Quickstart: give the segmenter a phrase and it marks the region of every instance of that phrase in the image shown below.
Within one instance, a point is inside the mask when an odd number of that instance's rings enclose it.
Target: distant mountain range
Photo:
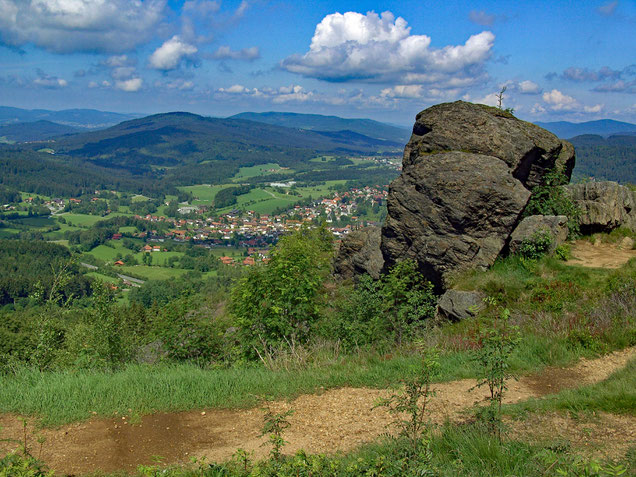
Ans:
[[[135,114],[126,114],[101,111],[89,109],[71,109],[58,111],[46,110],[42,109],[28,110],[19,108],[0,106],[0,124],[5,124],[35,122],[42,120],[53,122],[64,125],[80,128],[93,129],[103,128],[114,125],[126,120],[140,117],[143,115]]]
[[[333,116],[328,116],[313,114],[285,113],[275,112],[257,113],[247,112],[230,117],[237,119],[243,119],[292,128],[330,132],[349,131],[378,139],[388,140],[405,144],[411,135],[411,130],[394,126],[368,119],[350,119]]]
[[[554,122],[537,122],[536,124],[563,139],[567,139],[582,135],[591,134],[603,136],[608,136],[613,134],[636,133],[636,124],[624,122],[608,119],[576,123],[564,121]]]
[[[0,142],[5,142],[9,143],[18,142],[22,142],[41,141],[68,134],[78,133],[86,130],[49,121],[42,120],[31,122],[20,122],[4,124],[0,125]]]

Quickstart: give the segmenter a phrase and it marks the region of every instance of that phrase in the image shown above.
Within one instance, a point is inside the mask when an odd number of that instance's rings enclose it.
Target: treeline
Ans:
[[[222,189],[215,194],[214,201],[214,208],[222,208],[227,207],[233,205],[237,203],[237,197],[248,193],[255,187],[251,185],[246,185],[242,186],[235,186]]]
[[[576,153],[576,166],[574,172],[575,177],[593,177],[597,179],[611,180],[623,183],[636,183],[636,136],[622,135],[614,135],[607,138],[596,135],[583,135],[569,140],[574,145]]]
[[[37,302],[53,299],[65,301],[72,297],[82,297],[90,294],[90,280],[83,275],[79,273],[78,266],[71,261],[71,255],[68,249],[60,245],[42,241],[10,240],[0,240],[0,305],[10,304],[31,297]]]
[[[66,231],[65,238],[69,241],[69,245],[76,245],[82,250],[89,251],[98,246],[107,242],[114,234],[118,232],[119,228],[125,226],[133,226],[142,231],[148,231],[152,227],[155,229],[168,226],[164,224],[152,224],[146,221],[127,216],[122,216],[99,221],[93,225],[90,229],[75,231]]]
[[[123,191],[157,197],[167,194],[177,194],[175,187],[160,181],[152,174],[136,176],[125,169],[108,168],[66,156],[56,156],[45,153],[41,153],[25,148],[21,149],[8,146],[0,146],[0,185],[16,190],[53,197],[76,197],[103,189]]]

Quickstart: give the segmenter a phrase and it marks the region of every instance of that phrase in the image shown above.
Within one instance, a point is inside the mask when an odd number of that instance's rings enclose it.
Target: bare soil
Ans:
[[[260,436],[264,411],[258,408],[243,410],[222,410],[214,409],[168,414],[155,414],[136,419],[126,416],[107,419],[94,419],[57,428],[37,431],[46,438],[40,457],[59,474],[78,475],[97,472],[134,471],[139,465],[149,465],[156,461],[155,456],[160,456],[163,463],[188,462],[191,457],[205,457],[210,461],[225,461],[239,448],[254,452],[256,458],[266,456],[268,449],[262,446],[266,439]],[[291,402],[280,401],[269,404],[275,410],[294,409],[285,437],[289,444],[284,448],[287,454],[301,449],[314,453],[332,453],[351,450],[391,430],[392,419],[383,408],[373,408],[378,399],[389,395],[391,391],[362,388],[341,388],[299,397]],[[597,421],[581,424],[573,419],[554,414],[544,416],[532,416],[529,420],[513,423],[513,432],[536,438],[547,435],[563,436],[574,442],[579,441],[614,452],[634,444],[635,417],[599,415]],[[563,389],[602,381],[636,355],[636,348],[631,348],[593,360],[582,360],[572,367],[547,369],[538,375],[526,376],[511,384],[505,400],[511,403],[556,392]],[[475,387],[475,380],[460,380],[435,384],[436,395],[431,403],[431,416],[434,422],[441,423],[446,420],[459,421],[466,410],[486,399],[487,389]],[[3,438],[22,439],[22,425],[17,416],[3,415],[0,419]],[[0,452],[14,449],[16,444],[0,443]],[[37,456],[40,452],[35,443],[33,453]]]
[[[636,251],[630,248],[624,247],[619,244],[605,243],[598,241],[593,243],[586,240],[577,240],[572,247],[572,259],[568,260],[565,264],[597,268],[619,268],[629,261],[631,258],[636,257]]]

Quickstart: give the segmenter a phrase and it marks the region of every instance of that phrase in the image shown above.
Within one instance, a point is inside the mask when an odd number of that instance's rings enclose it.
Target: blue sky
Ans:
[[[90,108],[122,112],[153,113],[179,110],[220,117],[244,111],[294,111],[376,119],[410,126],[416,113],[434,103],[462,99],[494,105],[496,92],[505,85],[504,106],[514,108],[518,117],[534,121],[582,121],[607,118],[636,122],[636,0],[474,2],[423,0],[367,1],[187,0],[0,0],[0,105],[34,109]]]

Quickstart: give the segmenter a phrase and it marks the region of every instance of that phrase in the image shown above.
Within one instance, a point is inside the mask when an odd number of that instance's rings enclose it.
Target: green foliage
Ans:
[[[521,340],[521,336],[517,327],[509,324],[510,314],[509,309],[503,309],[489,321],[487,327],[481,330],[480,337],[481,346],[475,353],[475,359],[481,372],[476,387],[487,385],[489,390],[489,406],[481,411],[481,417],[485,419],[486,423],[492,432],[501,440],[501,410],[504,393],[507,389],[507,381],[514,376],[510,372],[510,358]],[[489,305],[493,305],[492,299]]]
[[[214,208],[222,208],[230,206],[236,204],[237,200],[237,196],[246,194],[255,186],[237,186],[233,187],[229,187],[219,190],[216,194],[214,198]]]
[[[421,446],[426,443],[426,435],[429,424],[426,420],[428,412],[427,408],[434,393],[431,387],[435,378],[439,372],[439,355],[437,349],[426,349],[420,344],[421,361],[413,378],[403,380],[404,390],[393,394],[388,398],[380,399],[375,407],[385,407],[394,418],[395,423],[400,430],[399,436],[409,441],[412,457],[417,456],[421,450]]]
[[[561,170],[555,169],[544,175],[543,183],[534,187],[532,191],[532,195],[524,211],[524,217],[535,215],[564,215],[568,217],[568,226],[570,237],[575,237],[579,235],[579,226],[580,210],[568,195],[563,187],[570,181]]]
[[[239,281],[232,291],[231,310],[245,338],[245,345],[256,350],[265,351],[270,347],[286,341],[304,342],[309,338],[312,326],[319,317],[322,304],[320,298],[323,288],[323,282],[329,272],[332,250],[332,235],[324,226],[316,229],[302,228],[290,235],[282,237],[278,244],[271,254],[271,259],[269,263],[253,267],[244,278]]]
[[[378,280],[374,280],[367,275],[361,277],[353,288],[343,286],[332,300],[335,310],[332,316],[324,321],[321,334],[328,338],[341,340],[347,349],[372,344],[386,343],[392,345],[405,342],[421,334],[431,324],[426,321],[434,316],[436,311],[436,300],[432,284],[424,279],[417,269],[416,263],[410,259],[396,264],[389,272]]]
[[[546,230],[538,230],[529,238],[524,239],[520,245],[518,253],[522,257],[528,260],[537,260],[548,253],[553,243],[553,239],[551,233]]]
[[[271,446],[270,455],[271,460],[277,463],[281,462],[282,454],[282,449],[287,442],[283,439],[283,434],[286,429],[290,427],[290,423],[288,417],[292,415],[294,411],[290,409],[286,411],[276,413],[269,407],[264,407],[264,423],[261,432],[261,436],[268,436],[268,442]]]

